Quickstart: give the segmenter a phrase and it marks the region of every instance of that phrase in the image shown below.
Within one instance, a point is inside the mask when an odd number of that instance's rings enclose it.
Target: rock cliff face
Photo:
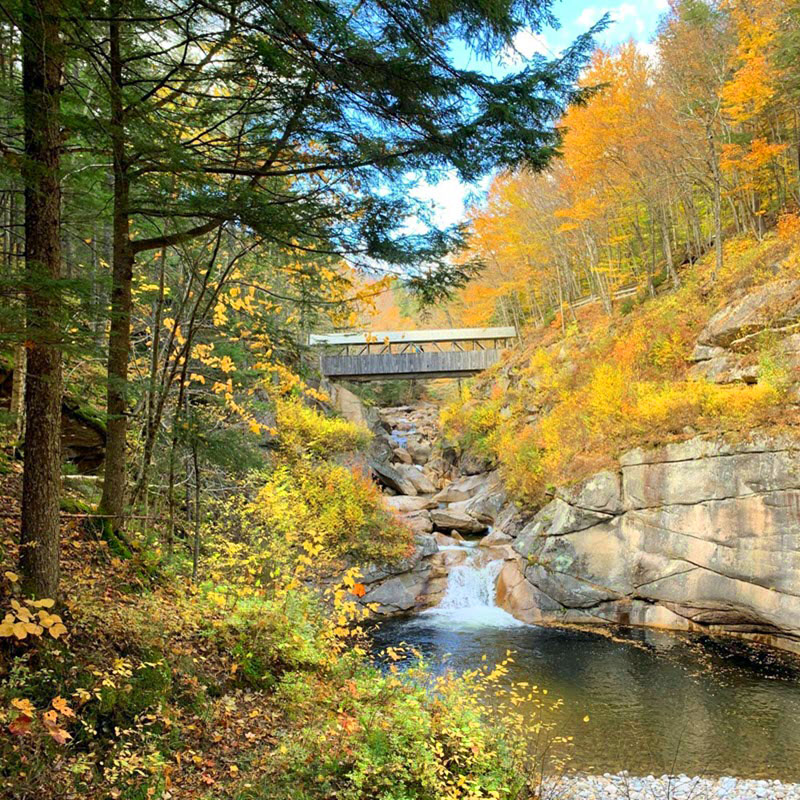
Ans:
[[[561,492],[522,529],[512,545],[519,558],[505,565],[498,582],[498,603],[526,622],[586,623],[602,622],[733,633],[766,641],[800,651],[800,443],[787,439],[757,437],[738,444],[697,439],[652,450],[634,450],[621,457],[619,472],[601,472],[568,492]]]

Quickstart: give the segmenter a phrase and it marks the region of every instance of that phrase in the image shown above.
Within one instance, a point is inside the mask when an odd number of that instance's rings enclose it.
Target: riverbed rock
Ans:
[[[509,535],[501,531],[493,530],[478,542],[478,546],[489,548],[512,543],[514,539]]]
[[[401,515],[403,520],[412,530],[415,534],[430,534],[433,530],[433,525],[428,511],[424,510],[418,510]]]
[[[395,448],[393,451],[393,456],[395,460],[403,464],[412,464],[413,462],[411,456],[405,448]]]
[[[764,639],[796,650],[800,644],[800,443],[790,438],[759,436],[736,443],[698,438],[652,450],[637,449],[620,457],[620,472],[605,472],[560,495],[535,515],[513,543],[519,558],[516,573],[506,566],[502,593],[509,611],[525,621],[606,621],[683,629],[720,631]],[[518,588],[519,575],[534,591]]]
[[[410,455],[414,463],[420,465],[424,465],[429,459],[431,455],[431,443],[427,440],[417,435],[410,435],[407,440],[406,449]]]
[[[443,503],[450,503],[459,502],[471,499],[487,486],[492,478],[492,474],[483,473],[476,475],[462,477],[452,482],[436,495],[436,501]]]
[[[401,495],[385,498],[386,505],[399,513],[404,514],[411,512],[417,512],[426,509],[435,508],[437,504],[429,497]]]
[[[396,492],[401,495],[406,495],[415,496],[417,493],[417,489],[411,481],[393,467],[376,459],[371,458],[368,463],[379,483]]]
[[[436,487],[432,482],[422,471],[419,467],[411,465],[399,464],[395,467],[406,479],[412,483],[419,494],[432,494],[436,493]]]
[[[481,533],[486,529],[486,525],[480,522],[465,512],[453,509],[449,507],[445,509],[435,509],[431,511],[431,519],[435,528],[442,530],[454,530],[460,533]]]
[[[450,547],[459,546],[463,543],[463,539],[459,534],[458,538],[439,532],[434,532],[434,537],[439,547]]]

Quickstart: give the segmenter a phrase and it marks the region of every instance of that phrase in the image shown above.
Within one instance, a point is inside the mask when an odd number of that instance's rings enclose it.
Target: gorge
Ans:
[[[627,796],[629,779],[637,781],[632,797],[663,793],[665,779],[628,777],[683,774],[683,788],[672,796],[714,796],[724,784],[731,796],[751,796],[764,782],[773,797],[793,797],[795,789],[779,782],[800,780],[796,755],[800,750],[800,701],[794,691],[800,668],[794,655],[773,648],[797,652],[797,599],[790,589],[797,565],[797,455],[790,441],[756,438],[736,444],[694,438],[682,444],[625,453],[618,471],[603,471],[567,490],[561,490],[539,511],[529,516],[509,499],[497,470],[482,471],[476,459],[461,458],[440,439],[433,404],[368,410],[338,388],[339,407],[358,413],[377,433],[370,461],[392,507],[415,530],[416,551],[392,571],[372,567],[364,572],[365,597],[382,619],[373,635],[377,648],[409,646],[440,670],[466,671],[513,656],[507,681],[543,685],[564,701],[558,727],[576,735],[571,768],[579,770],[578,790],[599,791],[592,781],[600,781],[605,797]],[[705,775],[711,783],[700,785],[685,775]],[[679,709],[668,699],[680,698]]]

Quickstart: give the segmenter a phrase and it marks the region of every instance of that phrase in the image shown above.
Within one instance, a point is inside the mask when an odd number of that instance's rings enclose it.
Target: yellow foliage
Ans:
[[[322,457],[330,456],[339,453],[364,449],[371,441],[371,433],[364,427],[342,419],[325,416],[296,399],[277,399],[276,404],[276,420],[280,444],[284,452],[291,455],[310,454]]]

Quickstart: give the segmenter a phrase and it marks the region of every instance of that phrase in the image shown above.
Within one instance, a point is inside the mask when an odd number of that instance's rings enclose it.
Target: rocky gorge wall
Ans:
[[[613,623],[738,634],[800,651],[800,445],[792,439],[757,437],[738,444],[697,439],[657,449],[631,451],[620,458],[620,470],[601,472],[558,496],[536,514],[515,536],[513,548],[518,557],[505,565],[498,581],[498,602],[518,618],[529,623]]]

